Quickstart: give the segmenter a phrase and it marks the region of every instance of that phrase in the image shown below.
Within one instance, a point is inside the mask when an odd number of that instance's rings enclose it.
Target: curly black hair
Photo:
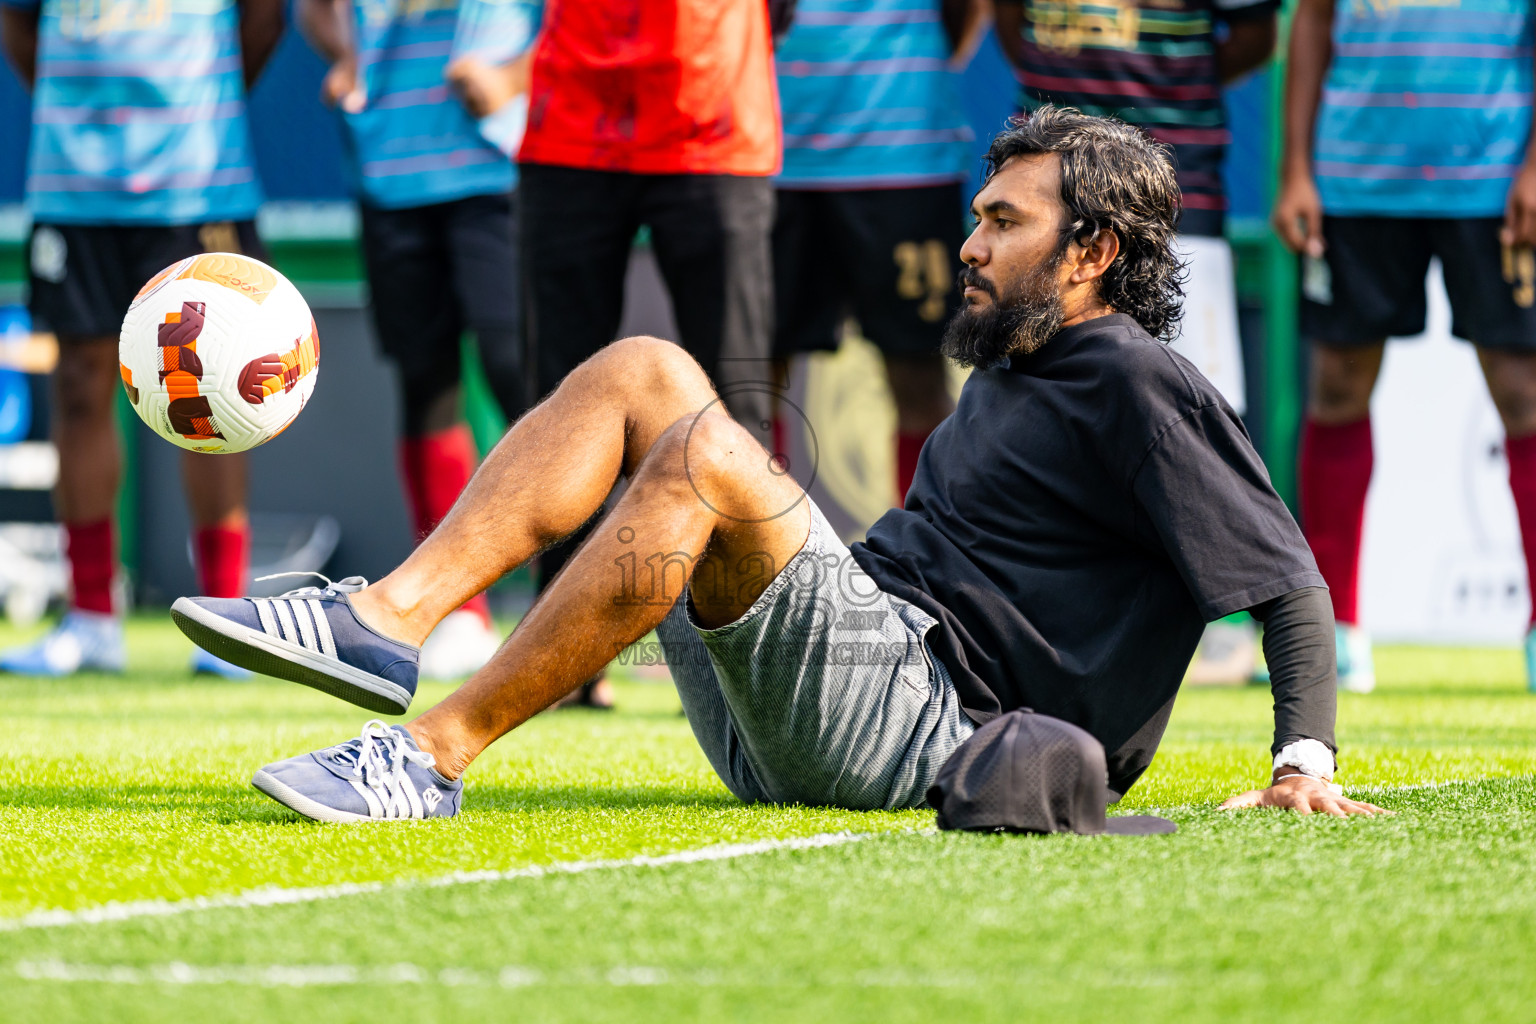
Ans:
[[[1016,118],[991,142],[984,167],[988,181],[1010,158],[1055,152],[1061,160],[1061,197],[1069,215],[1062,240],[1087,244],[1098,231],[1112,230],[1119,238],[1120,252],[1099,280],[1099,296],[1108,306],[1135,319],[1149,334],[1167,341],[1176,338],[1181,317],[1185,268],[1173,246],[1182,200],[1168,148],[1136,128],[1116,119],[1087,115],[1074,108],[1042,105],[1027,115]]]

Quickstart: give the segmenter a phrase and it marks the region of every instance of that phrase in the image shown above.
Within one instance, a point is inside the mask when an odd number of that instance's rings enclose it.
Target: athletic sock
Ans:
[[[916,433],[898,432],[896,439],[898,494],[903,505],[914,478],[921,450],[929,435],[928,432]]]
[[[1303,425],[1298,463],[1301,520],[1304,532],[1331,593],[1336,622],[1347,625],[1358,624],[1358,578],[1365,503],[1374,460],[1370,417],[1349,424],[1325,425],[1309,419]]]
[[[466,425],[459,424],[434,433],[402,438],[399,445],[400,467],[411,512],[417,541],[425,538],[446,515],[474,472],[477,462],[477,453],[471,433]],[[490,621],[489,605],[483,593],[470,599],[463,607],[477,613],[488,625]]]
[[[220,598],[240,597],[246,593],[250,545],[250,529],[247,524],[237,527],[203,527],[195,530],[194,535],[199,586],[203,595]]]
[[[1506,438],[1505,445],[1509,467],[1510,488],[1515,502],[1526,563],[1530,593],[1536,596],[1536,434],[1518,438]],[[1536,625],[1536,607],[1533,607],[1531,624]]]
[[[116,569],[112,520],[108,518],[93,522],[64,524],[73,591],[72,606],[78,610],[109,614],[113,613],[112,584]]]

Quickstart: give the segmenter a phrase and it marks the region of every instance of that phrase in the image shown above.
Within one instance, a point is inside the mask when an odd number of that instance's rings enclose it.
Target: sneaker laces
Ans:
[[[403,733],[376,719],[365,723],[360,738],[331,749],[330,757],[342,766],[350,765],[354,776],[363,779],[365,785],[372,787],[380,784],[389,792],[395,792],[404,778],[407,764],[414,763],[429,770],[435,766],[435,757],[430,753],[414,748]]]
[[[258,582],[287,577],[318,577],[326,583],[324,588],[314,586],[301,588],[284,593],[279,597],[316,597],[360,592],[370,584],[363,576],[352,576],[334,582],[322,573],[315,571],[286,571],[257,577],[253,582]]]

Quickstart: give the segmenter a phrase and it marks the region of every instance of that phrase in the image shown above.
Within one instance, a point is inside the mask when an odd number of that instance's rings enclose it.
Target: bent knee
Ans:
[[[723,412],[707,408],[705,411],[680,417],[664,431],[641,466],[650,472],[694,479],[708,479],[739,471],[756,459],[766,459],[767,455],[748,431]]]
[[[641,335],[619,339],[606,346],[581,365],[571,376],[577,385],[621,392],[640,402],[665,403],[681,397],[690,402],[690,408],[702,408],[715,398],[713,389],[704,371],[688,352],[676,343],[659,338]]]

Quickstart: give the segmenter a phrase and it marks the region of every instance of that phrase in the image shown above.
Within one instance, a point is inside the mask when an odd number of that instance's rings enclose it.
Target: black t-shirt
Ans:
[[[1108,753],[1111,789],[1123,794],[1149,765],[1204,623],[1305,587],[1325,585],[1299,529],[1276,492],[1239,419],[1193,365],[1150,336],[1129,316],[1112,314],[1063,329],[1039,350],[1004,367],[974,372],[954,411],[925,444],[905,508],[889,511],[852,550],[856,560],[881,589],[912,602],[940,619],[929,644],[953,677],[962,705],[978,722],[1021,705],[1074,722],[1099,738]]]

